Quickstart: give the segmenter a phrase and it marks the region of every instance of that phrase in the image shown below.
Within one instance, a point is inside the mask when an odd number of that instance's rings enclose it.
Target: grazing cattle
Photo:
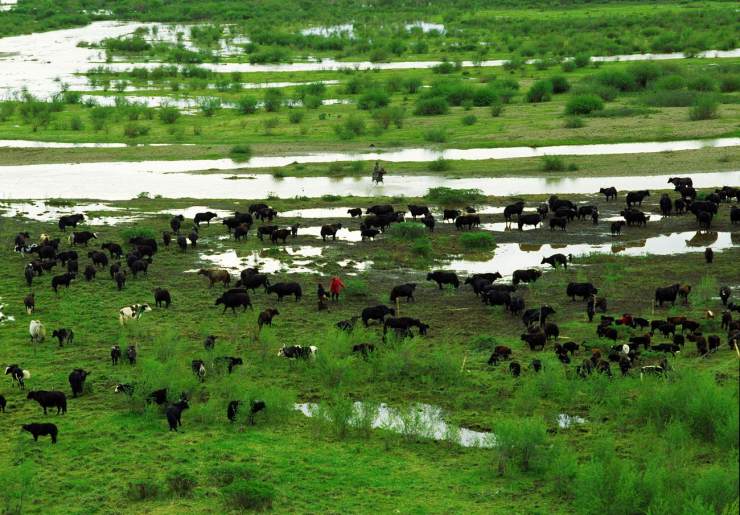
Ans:
[[[387,214],[394,213],[394,209],[392,205],[374,205],[366,210],[366,214],[382,215]]]
[[[527,342],[527,343],[532,351],[537,350],[544,350],[545,345],[547,340],[546,334],[542,331],[538,331],[531,333],[526,333],[521,335],[521,340]]]
[[[597,326],[597,335],[601,338],[606,338],[611,340],[616,341],[618,337],[617,329],[602,325]]]
[[[455,289],[459,288],[460,280],[455,272],[439,271],[435,271],[427,274],[426,279],[428,281],[433,281],[437,283],[440,290],[441,290],[443,284],[448,284],[452,285]]]
[[[527,283],[532,282],[536,282],[542,275],[542,271],[535,269],[527,269],[523,270],[514,270],[512,277],[512,284],[517,285],[521,282]]]
[[[637,204],[641,206],[642,202],[645,198],[650,196],[649,190],[640,190],[638,191],[632,191],[627,193],[626,198],[626,202],[629,209],[633,204]]]
[[[177,432],[179,427],[182,425],[181,418],[183,411],[189,408],[188,400],[184,398],[179,401],[173,404],[167,408],[165,412],[169,427],[169,430]]]
[[[173,232],[177,234],[179,231],[181,227],[181,225],[184,221],[184,216],[182,215],[176,215],[171,218],[170,222],[170,226]]]
[[[111,358],[111,363],[113,366],[117,365],[122,356],[122,354],[121,349],[119,345],[113,345],[111,348],[110,354]]]
[[[278,216],[277,210],[267,207],[268,208],[263,208],[254,213],[255,218],[262,221],[271,221]]]
[[[67,410],[67,405],[65,393],[58,391],[52,391],[38,390],[36,391],[29,391],[26,399],[37,401],[43,409],[44,414],[47,414],[47,408],[57,408],[57,414],[65,414]]]
[[[714,255],[713,249],[711,247],[707,247],[705,250],[704,254],[706,263],[709,264],[713,263]]]
[[[207,335],[204,341],[204,348],[209,351],[214,349],[217,337],[218,336],[212,335]]]
[[[555,339],[559,338],[559,328],[556,324],[548,322],[544,324],[544,331],[547,339]]]
[[[258,326],[260,330],[265,325],[272,326],[272,319],[277,315],[279,315],[279,310],[272,308],[268,308],[260,313],[258,316]]]
[[[241,273],[241,277],[235,286],[247,289],[251,289],[254,293],[257,287],[262,287],[266,290],[269,285],[270,285],[269,278],[266,274],[252,273],[244,273],[249,271],[244,269]]]
[[[58,225],[59,229],[66,232],[66,227],[72,227],[76,228],[77,224],[82,222],[85,220],[84,215],[80,214],[75,214],[73,215],[63,216],[59,218]]]
[[[197,360],[191,360],[191,369],[193,373],[197,376],[200,382],[204,382],[206,374],[206,369],[204,361],[199,359]]]
[[[522,231],[525,226],[531,225],[536,227],[542,223],[543,217],[539,214],[531,214],[523,214],[519,216],[517,224],[520,231]]]
[[[700,228],[708,229],[707,230],[711,228],[711,223],[713,218],[713,214],[711,212],[701,211],[696,214],[696,218]]]
[[[29,293],[24,299],[24,306],[28,315],[30,315],[34,312],[35,308],[35,294],[33,293]]]
[[[403,297],[407,298],[407,302],[409,302],[416,299],[414,297],[414,292],[416,287],[416,283],[408,283],[396,286],[391,290],[390,297],[390,302],[395,302],[397,298]]]
[[[672,211],[673,204],[668,194],[663,193],[661,197],[659,203],[662,216],[669,216]]]
[[[323,225],[320,230],[320,235],[325,243],[327,236],[331,236],[332,240],[336,240],[336,232],[342,228],[342,224],[340,223],[333,224]]]
[[[572,255],[567,256],[561,253],[558,253],[542,259],[541,264],[548,264],[555,268],[559,265],[563,265],[567,269],[567,264],[569,260],[572,261]]]
[[[250,410],[248,418],[248,425],[254,425],[255,423],[254,418],[257,413],[266,409],[266,405],[265,401],[261,400],[250,400]]]
[[[245,312],[248,306],[251,310],[253,307],[249,296],[245,289],[238,288],[229,290],[215,300],[215,305],[217,306],[223,304],[224,308],[222,314],[225,313],[227,309],[231,308],[234,315],[237,307],[242,307]]]
[[[120,291],[124,288],[127,277],[127,275],[125,271],[116,271],[114,277],[117,286],[117,290]]]
[[[363,241],[367,239],[367,238],[374,239],[380,232],[378,229],[372,228],[361,229],[361,237]]]
[[[93,280],[96,276],[97,272],[96,268],[92,265],[87,265],[85,269],[83,274],[85,278],[86,281],[89,282]]]
[[[197,232],[195,229],[189,233],[188,238],[190,242],[192,248],[196,248],[197,246],[197,242],[199,237]]]
[[[356,323],[359,317],[355,316],[347,320],[342,320],[336,323],[334,326],[343,331],[351,332],[353,330]]]
[[[76,260],[71,260],[67,262],[67,273],[72,274],[74,277],[78,273],[79,269],[78,261]]]
[[[56,255],[56,259],[60,261],[63,266],[67,264],[68,261],[77,260],[79,257],[77,251],[63,251],[65,252],[60,252]]]
[[[51,286],[54,292],[58,293],[59,286],[63,286],[66,288],[68,288],[71,282],[75,277],[75,275],[68,272],[67,273],[52,277]]]
[[[110,242],[106,242],[101,245],[101,248],[109,251],[110,257],[113,258],[120,259],[123,255],[123,249],[119,244]]]
[[[142,304],[133,304],[120,309],[119,312],[119,321],[120,325],[123,325],[130,320],[139,320],[145,312],[152,311],[151,307],[148,304],[144,303]]]
[[[706,212],[714,215],[718,213],[718,206],[716,203],[706,200],[704,201],[694,201],[689,204],[689,210],[695,215],[701,212]]]
[[[376,305],[378,306],[364,308],[361,313],[361,317],[365,326],[367,327],[370,320],[376,320],[383,323],[385,317],[389,315],[394,316],[397,314],[394,308],[390,308],[384,305]]]
[[[177,238],[177,244],[181,251],[185,252],[187,248],[187,238],[183,235],[178,235]]]
[[[643,346],[646,351],[649,348],[651,343],[651,337],[649,333],[644,334],[646,335],[640,336],[634,336],[629,338],[629,342],[636,347]]]
[[[521,365],[517,362],[511,362],[509,365],[509,370],[510,374],[514,377],[519,377],[521,373]]]
[[[361,230],[373,227],[377,227],[383,232],[392,224],[396,222],[403,222],[403,213],[391,213],[383,215],[375,215],[366,217],[364,221],[360,226]]]
[[[433,232],[436,224],[435,218],[430,214],[426,214],[422,219],[422,224],[431,232]]]
[[[207,277],[209,281],[209,288],[212,288],[215,283],[220,282],[222,283],[224,287],[228,287],[231,281],[231,277],[228,270],[222,269],[199,269],[198,274]]]
[[[56,444],[58,436],[58,429],[56,425],[51,423],[31,423],[31,424],[22,424],[22,430],[26,431],[32,434],[34,441],[38,441],[38,436],[50,436],[52,444]]]
[[[512,297],[509,304],[507,308],[512,315],[517,315],[523,311],[525,307],[525,302],[523,298],[519,297]]]
[[[592,283],[578,283],[572,282],[567,284],[566,293],[574,302],[576,296],[580,296],[584,300],[597,294],[598,293],[598,289],[594,287]]]
[[[108,265],[108,257],[105,253],[98,251],[93,250],[93,251],[88,252],[88,256],[92,261],[93,265],[97,266],[104,267]]]
[[[614,187],[608,187],[606,188],[600,188],[599,193],[603,194],[606,197],[606,201],[617,198],[617,189]]]
[[[663,302],[671,302],[672,305],[674,305],[680,288],[680,284],[675,284],[667,287],[657,288],[655,291],[655,300],[662,308]]]
[[[424,324],[418,319],[407,317],[397,317],[399,318],[389,317],[384,320],[384,335],[390,327],[391,328],[402,334],[410,334],[410,329],[413,327],[418,327],[420,335],[425,335],[429,325]]]
[[[127,349],[127,358],[129,362],[129,365],[134,365],[136,364],[137,356],[137,351],[135,346],[133,345],[129,345]]]
[[[291,235],[291,229],[279,228],[274,230],[270,234],[270,239],[272,243],[277,244],[278,240],[281,240],[284,245],[287,241],[287,237]],[[325,242],[325,237],[324,240]]]
[[[640,226],[645,226],[649,220],[649,216],[641,211],[631,208],[620,212],[620,215],[624,217],[626,222],[626,226],[631,226],[635,225]]]
[[[78,395],[82,395],[85,381],[87,377],[90,373],[82,369],[77,368],[72,371],[68,377],[68,380],[72,391],[73,397],[77,397]]]
[[[148,274],[148,270],[149,262],[143,259],[138,259],[131,262],[129,267],[135,279],[139,273],[143,273],[146,277]]]
[[[662,343],[655,345],[651,345],[650,349],[657,352],[669,352],[675,355],[676,353],[680,352],[680,346],[676,344],[672,343]]]
[[[587,205],[578,207],[577,216],[579,220],[584,220],[588,217],[593,217],[594,214],[598,214],[598,207],[594,205]]]
[[[679,297],[683,299],[683,304],[688,304],[688,297],[691,292],[692,287],[690,285],[686,285],[684,284],[679,287],[678,293]]]
[[[260,240],[263,241],[265,235],[270,236],[272,235],[272,233],[278,230],[278,226],[272,225],[264,225],[257,228],[257,235]]]
[[[171,303],[171,297],[170,292],[166,289],[160,288],[156,288],[153,293],[154,294],[155,304],[156,307],[160,307],[165,306],[165,308],[169,308]]]
[[[362,216],[362,209],[360,208],[350,208],[352,209],[348,209],[347,213],[353,218]]]
[[[508,307],[511,302],[511,297],[509,292],[492,289],[486,291],[483,296],[482,299],[484,303],[491,306],[495,306],[502,305]]]
[[[501,274],[497,272],[491,273],[480,273],[474,274],[465,281],[465,284],[472,284],[476,280],[480,279],[484,279],[492,283],[498,279],[503,278]]]
[[[431,215],[429,208],[426,206],[412,205],[408,205],[409,211],[413,219],[417,219],[415,218],[421,216]]]
[[[29,331],[31,343],[38,343],[44,341],[46,335],[46,331],[44,325],[38,320],[31,320],[29,324]]]
[[[18,364],[12,364],[5,368],[5,375],[10,375],[14,385],[16,382],[21,390],[25,388],[25,380],[30,379],[31,375],[29,371],[21,368]]]
[[[109,268],[109,271],[111,279],[115,280],[115,274],[121,270],[121,262],[117,262],[112,264]]]
[[[499,360],[505,360],[510,358],[512,353],[511,347],[503,346],[496,346],[493,351],[487,363],[489,365],[497,365]]]
[[[302,290],[300,285],[296,282],[290,282],[284,283],[280,282],[282,283],[277,283],[266,288],[266,293],[269,294],[275,293],[278,297],[278,301],[281,301],[284,296],[295,295],[295,301],[297,302],[301,299],[302,295]]]
[[[93,239],[97,239],[97,234],[89,231],[84,231],[80,232],[73,232],[69,239],[70,244],[73,245],[81,244],[87,246],[89,240]]]
[[[467,214],[458,216],[455,220],[456,229],[461,230],[466,228],[470,231],[473,227],[477,227],[481,224],[479,215],[475,214]]]
[[[314,346],[303,346],[299,345],[287,346],[283,345],[279,350],[277,355],[280,357],[284,357],[290,359],[294,359],[298,358],[305,359],[316,357],[315,356],[318,350],[318,348]]]
[[[730,219],[732,224],[735,225],[736,223],[740,222],[740,207],[734,206],[733,205],[730,211]]]
[[[72,344],[74,339],[74,334],[73,330],[65,328],[61,328],[53,331],[51,336],[58,339],[59,347],[63,347],[64,344]]]
[[[209,227],[210,225],[210,221],[218,216],[215,212],[206,211],[208,212],[200,212],[195,214],[194,219],[194,225],[199,226],[201,222],[206,222]]]
[[[465,280],[465,284],[470,284],[477,297],[481,293],[488,290],[492,286],[491,281],[485,278],[481,277],[470,277]]]
[[[167,389],[166,388],[153,391],[145,398],[146,402],[149,403],[153,402],[158,405],[162,405],[167,403]]]
[[[461,210],[449,209],[444,209],[443,212],[443,221],[451,220],[453,221],[457,219],[461,214]]]
[[[243,365],[243,359],[240,357],[222,356],[215,358],[214,363],[216,367],[222,370],[225,368],[230,375],[232,373],[233,369],[237,366]]]
[[[505,221],[510,223],[513,216],[516,215],[518,216],[522,214],[525,204],[522,200],[515,203],[506,206],[503,213],[504,215]]]
[[[367,343],[354,344],[351,351],[355,354],[360,354],[364,357],[367,358],[371,353],[375,351],[375,345]]]
[[[27,284],[30,288],[32,286],[34,274],[34,266],[30,263],[25,266],[24,268],[24,276]]]
[[[240,241],[243,239],[247,239],[250,228],[250,226],[246,224],[241,224],[234,228],[234,237],[235,241]]]
[[[557,218],[564,218],[569,222],[574,220],[577,214],[577,210],[572,208],[562,207],[554,211],[554,216]]]
[[[549,220],[549,225],[551,231],[559,227],[562,231],[566,231],[568,221],[567,218],[561,217],[555,217]]]
[[[231,423],[235,422],[239,407],[241,401],[233,400],[228,403],[227,409],[227,418]]]
[[[615,221],[617,222],[612,222],[610,227],[612,236],[619,235],[621,234],[621,229],[626,225],[626,221]]]

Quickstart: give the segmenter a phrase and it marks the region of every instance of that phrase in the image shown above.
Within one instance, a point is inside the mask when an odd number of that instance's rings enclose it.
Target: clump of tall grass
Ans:
[[[467,232],[462,234],[459,240],[462,247],[466,249],[475,250],[488,250],[492,249],[496,246],[495,239],[491,233],[480,231],[475,232]]]
[[[497,420],[492,424],[492,428],[496,444],[496,453],[498,457],[498,473],[504,476],[507,465],[516,465],[526,472],[543,456],[546,437],[546,425],[542,419],[535,417],[523,417],[521,418],[506,418]]]
[[[719,103],[713,96],[707,95],[702,95],[695,100],[689,111],[689,117],[691,121],[708,120],[713,119],[718,117],[718,111]]]
[[[468,205],[481,202],[486,198],[479,189],[457,189],[445,187],[436,187],[429,189],[424,198],[431,202],[442,205]]]

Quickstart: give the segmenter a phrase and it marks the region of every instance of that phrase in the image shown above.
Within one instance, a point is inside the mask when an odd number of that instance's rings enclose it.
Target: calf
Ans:
[[[243,365],[243,359],[240,357],[223,356],[215,358],[214,363],[216,366],[222,370],[226,368],[229,374],[231,374],[234,368],[237,366]]]
[[[10,375],[13,382],[18,384],[20,389],[25,389],[25,380],[30,378],[31,376],[30,372],[21,368],[16,364],[12,364],[5,368],[5,375]]]
[[[198,274],[207,277],[209,281],[209,288],[212,288],[215,283],[220,282],[222,283],[224,287],[228,287],[230,283],[231,279],[230,273],[224,269],[199,269]]]
[[[541,262],[541,264],[548,264],[555,268],[560,265],[567,269],[567,264],[570,259],[572,262],[572,255],[567,256],[561,253],[557,253],[548,257],[544,257]]]
[[[70,273],[67,273],[52,277],[51,286],[55,293],[58,293],[59,286],[63,286],[66,288],[68,288],[71,282],[75,277],[75,274]]]
[[[197,376],[200,382],[204,382],[206,373],[206,369],[205,364],[203,360],[191,360],[191,369],[193,373]]]
[[[258,316],[258,327],[260,331],[263,325],[272,325],[272,320],[275,316],[279,315],[279,310],[272,308],[268,308],[260,313]]]
[[[119,244],[111,242],[106,242],[101,245],[101,248],[109,251],[111,258],[120,259],[123,255],[123,249]]]
[[[56,424],[46,423],[31,423],[31,424],[22,424],[22,430],[26,431],[32,434],[34,441],[38,441],[38,436],[45,436],[49,435],[51,438],[51,443],[53,444],[57,443],[58,430]]]
[[[63,392],[55,391],[50,391],[38,390],[36,391],[28,391],[27,399],[32,400],[36,400],[43,409],[45,415],[47,412],[47,408],[57,408],[57,414],[66,414],[67,408],[66,397]]]
[[[173,404],[166,409],[165,413],[169,426],[169,430],[177,432],[179,427],[182,425],[181,416],[183,411],[189,408],[188,400],[184,398],[179,401]]]
[[[119,345],[113,345],[111,348],[110,352],[111,360],[112,365],[117,365],[122,356],[122,354],[121,349]]]
[[[72,371],[68,377],[68,379],[74,398],[83,393],[84,385],[86,378],[90,373],[82,369],[77,368]]]
[[[73,245],[81,244],[87,246],[89,240],[93,239],[97,239],[97,234],[89,231],[84,231],[80,232],[73,232],[69,239],[70,244]]]
[[[58,339],[60,349],[65,343],[69,344],[73,343],[74,338],[74,334],[73,330],[65,328],[60,328],[52,332],[52,337]]]
[[[394,308],[390,308],[386,306],[382,305],[378,305],[373,307],[368,307],[362,310],[361,317],[366,328],[370,320],[376,320],[382,323],[387,315],[395,316],[396,312]]]
[[[124,325],[127,322],[131,320],[139,320],[144,313],[152,310],[148,304],[144,303],[145,304],[135,304],[119,309],[119,321],[120,325]]]
[[[331,236],[332,240],[336,240],[336,232],[342,228],[342,223],[334,223],[336,224],[323,225],[320,230],[320,235],[325,243],[327,236]]]
[[[167,308],[169,308],[171,303],[171,297],[170,292],[166,289],[161,288],[157,288],[153,291],[155,302],[156,307],[162,307],[163,304]]]

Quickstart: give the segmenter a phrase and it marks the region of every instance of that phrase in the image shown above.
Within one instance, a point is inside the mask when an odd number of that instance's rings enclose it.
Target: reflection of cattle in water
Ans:
[[[686,240],[686,245],[690,247],[706,247],[716,242],[718,238],[718,233],[714,231],[698,231],[688,240]]]
[[[382,167],[380,167],[378,162],[376,162],[374,168],[372,175],[372,182],[376,184],[383,182],[384,175],[388,172]]]

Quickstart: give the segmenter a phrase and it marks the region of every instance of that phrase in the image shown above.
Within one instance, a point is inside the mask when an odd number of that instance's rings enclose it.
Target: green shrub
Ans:
[[[591,56],[587,53],[580,53],[576,54],[573,60],[574,65],[578,68],[582,68],[587,66],[591,61]]]
[[[175,107],[167,106],[163,106],[159,111],[159,118],[163,123],[168,124],[174,124],[179,118],[181,114],[179,110]]]
[[[240,145],[235,145],[231,147],[230,154],[232,158],[244,160],[250,158],[252,154],[252,150],[250,146],[246,144],[238,144]]]
[[[654,89],[659,90],[678,90],[683,89],[686,85],[686,80],[681,76],[677,74],[674,74],[661,77],[654,82]]]
[[[262,123],[265,135],[270,135],[273,129],[278,128],[280,121],[277,117],[273,117],[262,120]]]
[[[498,95],[495,89],[491,87],[478,87],[480,88],[475,88],[472,101],[474,105],[479,107],[488,106],[498,102]]]
[[[714,119],[718,117],[718,111],[719,103],[713,96],[707,95],[699,96],[692,106],[689,112],[689,116],[690,120],[694,121]]]
[[[499,117],[503,112],[503,108],[504,110],[503,104],[499,103],[496,103],[491,105],[490,111],[492,117]]]
[[[740,74],[727,74],[720,77],[720,91],[724,93],[732,93],[740,90]]]
[[[424,137],[425,141],[437,143],[443,143],[447,141],[447,134],[444,128],[432,128],[424,132]]]
[[[70,129],[74,131],[81,131],[84,127],[84,125],[81,118],[77,115],[73,115],[71,119],[70,120]]]
[[[328,202],[337,202],[341,200],[343,198],[339,195],[329,194],[325,194],[321,196],[321,200]]]
[[[400,223],[394,224],[389,228],[388,233],[395,238],[407,241],[413,241],[426,235],[426,228],[423,224],[415,222],[402,222]]]
[[[358,109],[366,110],[384,107],[390,102],[390,96],[383,89],[374,89],[367,91],[360,96],[357,103]]]
[[[449,109],[449,105],[447,99],[441,96],[437,96],[435,97],[421,97],[417,100],[414,112],[417,115],[429,116],[446,114]]]
[[[222,490],[227,505],[232,509],[241,511],[245,510],[264,511],[271,509],[275,494],[274,488],[268,484],[259,482],[236,479]]]
[[[486,198],[479,189],[456,189],[445,187],[430,188],[424,198],[429,201],[437,204],[449,206],[450,205],[469,205],[482,202]]]
[[[289,113],[288,118],[290,123],[294,124],[298,124],[303,120],[305,112],[297,110],[293,110]]]
[[[575,71],[577,67],[574,61],[572,60],[566,60],[561,63],[561,68],[563,72],[568,73]]]
[[[451,162],[441,157],[429,163],[429,167],[430,171],[438,172],[442,172],[450,170],[452,166]]]
[[[402,128],[405,114],[405,110],[399,106],[390,106],[384,108],[375,110],[373,113],[373,117],[376,121],[383,129],[387,129],[392,123],[397,128]]]
[[[130,123],[124,127],[124,136],[131,138],[135,138],[140,136],[144,136],[148,134],[151,128],[141,125]]]
[[[414,94],[418,92],[421,88],[423,84],[422,80],[418,78],[414,77],[410,77],[403,80],[402,86],[405,91],[410,94]]]
[[[345,285],[344,294],[348,297],[358,298],[359,297],[367,297],[370,293],[370,289],[367,281],[359,278],[349,278],[344,281]]]
[[[456,70],[456,66],[454,63],[450,62],[446,59],[442,59],[444,60],[440,63],[433,66],[432,69],[433,73],[440,74],[448,74],[452,73]]]
[[[689,79],[687,85],[688,89],[695,91],[710,92],[715,91],[719,88],[716,82],[713,78],[706,75],[697,75]]]
[[[354,115],[349,115],[341,124],[334,126],[335,133],[342,139],[351,139],[357,136],[364,134],[366,130],[365,120],[361,117]]]
[[[565,171],[566,167],[565,162],[560,157],[556,156],[543,156],[542,161],[542,170],[546,172],[561,171]]]
[[[193,490],[198,483],[193,475],[186,472],[172,472],[167,478],[168,487],[171,494],[177,497],[187,497],[191,496]]]
[[[608,70],[604,70],[595,75],[595,80],[601,84],[615,88],[620,91],[630,91],[636,88],[635,78],[630,74],[623,70],[615,69],[610,69]]]
[[[467,126],[471,126],[477,122],[477,118],[474,114],[470,114],[465,116],[462,118],[462,124]]]
[[[463,233],[460,237],[460,243],[463,248],[479,250],[488,250],[495,247],[495,239],[491,233],[480,231],[475,232],[469,232]]]
[[[556,94],[564,93],[570,90],[570,84],[566,77],[559,75],[550,78],[549,80],[552,84],[553,89],[553,93]]]
[[[601,98],[594,94],[581,94],[572,96],[571,97],[566,104],[565,112],[569,115],[584,115],[589,114],[592,112],[601,110],[604,108],[604,104]]]
[[[257,110],[257,105],[258,103],[255,97],[249,96],[243,96],[237,100],[237,108],[238,112],[245,115],[250,114],[254,114]]]
[[[550,100],[553,92],[553,83],[549,80],[537,80],[530,88],[527,92],[525,98],[527,102],[534,103],[544,102]]]
[[[416,239],[411,246],[411,252],[415,255],[426,258],[431,256],[433,251],[432,247],[432,243],[430,239],[426,236],[421,238]]]
[[[212,117],[222,106],[220,98],[216,97],[203,97],[198,100],[198,106],[202,113],[207,117]]]
[[[525,473],[538,460],[543,452],[546,436],[546,425],[541,419],[532,417],[524,417],[522,418],[498,419],[492,425],[492,430],[496,440],[496,453],[499,459],[498,468],[499,474],[504,475],[508,463],[518,465]]]
[[[583,119],[575,116],[570,116],[565,119],[564,126],[566,128],[572,129],[576,128],[580,128],[584,127],[585,123],[584,123]]]
[[[686,107],[692,105],[697,97],[697,93],[694,91],[676,90],[656,90],[643,95],[643,102],[648,105],[656,107]]]
[[[646,61],[631,64],[627,71],[632,77],[636,86],[641,89],[645,88],[652,82],[662,75],[663,71],[661,67],[657,63]]]
[[[283,101],[283,93],[281,90],[274,88],[270,88],[265,91],[263,99],[265,111],[270,112],[277,112],[281,108]]]
[[[9,101],[0,102],[0,122],[6,121],[14,114],[16,107],[16,103]]]

